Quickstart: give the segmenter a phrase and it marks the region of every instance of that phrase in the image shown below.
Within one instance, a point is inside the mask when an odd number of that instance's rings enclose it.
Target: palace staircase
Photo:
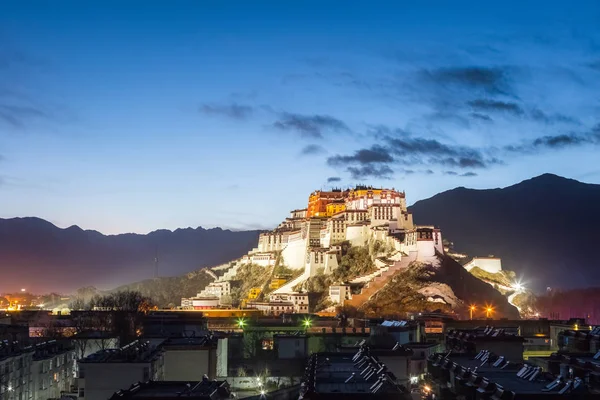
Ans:
[[[401,260],[396,262],[386,271],[375,277],[363,287],[360,294],[353,295],[351,299],[344,302],[344,305],[348,305],[359,309],[363,305],[376,293],[386,285],[389,278],[399,271],[406,269],[410,263],[417,259],[417,252],[410,252],[409,256],[404,256]]]

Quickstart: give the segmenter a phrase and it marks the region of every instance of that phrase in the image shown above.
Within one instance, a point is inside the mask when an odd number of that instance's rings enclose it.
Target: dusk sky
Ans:
[[[12,1],[0,3],[0,217],[40,216],[63,228],[74,224],[106,233],[138,232],[194,226],[240,229],[272,228],[293,209],[305,206],[311,190],[362,183],[405,190],[409,204],[456,186],[487,188],[506,186],[546,172],[600,184],[600,1],[397,1],[393,2],[305,1],[180,1],[164,2]]]

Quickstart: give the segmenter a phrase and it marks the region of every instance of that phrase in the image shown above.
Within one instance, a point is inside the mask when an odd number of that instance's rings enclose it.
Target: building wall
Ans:
[[[379,355],[378,358],[381,362],[385,364],[389,371],[393,373],[396,377],[396,382],[402,384],[406,386],[409,381],[410,375],[410,367],[411,361],[409,357],[407,356],[389,355],[391,356],[383,355]]]
[[[208,348],[202,349],[180,349],[175,350],[167,348],[164,354],[164,381],[201,381],[204,373],[211,379],[216,378],[216,350]]]
[[[500,258],[474,258],[463,267],[469,271],[476,266],[481,269],[487,272],[492,273],[497,273],[502,271],[501,260]]]
[[[297,359],[306,357],[307,353],[307,342],[306,337],[302,336],[296,337],[275,337],[275,346],[277,347],[277,351],[279,359]]]
[[[31,384],[30,385],[33,351],[19,354],[13,356],[0,359],[0,400],[16,399],[27,399],[29,395]]]
[[[79,384],[79,400],[104,400],[109,399],[117,390],[129,388],[133,384],[139,382],[144,382],[150,380],[163,380],[163,360],[161,355],[157,361],[153,363],[148,362],[142,363],[117,362],[109,363],[79,363],[79,370],[80,375]]]
[[[330,300],[334,303],[343,305],[345,301],[351,297],[350,292],[350,287],[346,285],[335,285],[329,287],[329,296]]]
[[[73,374],[74,370],[74,362],[75,356],[72,350],[61,354],[52,355],[45,359],[41,360],[33,360],[32,365],[31,374],[32,378],[31,387],[32,400],[45,400],[61,397],[61,391],[70,391],[70,387],[74,382]]]
[[[306,243],[306,239],[299,238],[289,242],[282,252],[283,261],[286,266],[292,269],[305,269],[305,256],[307,247]]]
[[[368,239],[368,225],[355,225],[353,226],[348,226],[346,229],[346,239],[351,242],[352,246],[362,246],[366,244]]]

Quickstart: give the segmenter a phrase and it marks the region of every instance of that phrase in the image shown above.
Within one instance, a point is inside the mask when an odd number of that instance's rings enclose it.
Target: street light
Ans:
[[[470,309],[470,318],[472,321],[473,317],[473,311],[475,311],[476,307],[473,305],[471,305],[469,311]]]
[[[305,318],[302,323],[305,329],[309,329],[310,328],[312,324],[312,320],[309,318]]]
[[[247,324],[244,318],[240,318],[237,320],[237,324],[240,329],[244,329],[244,328],[246,325]]]
[[[493,313],[494,310],[493,307],[489,306],[487,306],[486,311],[486,317],[489,318],[490,318],[492,313]]]

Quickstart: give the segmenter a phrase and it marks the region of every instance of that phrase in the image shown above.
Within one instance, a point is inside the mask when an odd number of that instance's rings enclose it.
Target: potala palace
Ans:
[[[389,250],[388,256],[375,259],[377,270],[367,275],[358,277],[347,283],[364,283],[361,294],[350,295],[349,287],[343,283],[329,288],[330,299],[335,303],[357,303],[364,301],[393,274],[413,261],[432,261],[438,253],[444,254],[441,232],[432,226],[418,226],[413,223],[412,214],[407,211],[405,193],[391,189],[358,186],[348,190],[315,191],[309,195],[307,207],[291,211],[289,216],[273,230],[260,235],[257,246],[236,262],[218,268],[226,270],[221,276],[214,275],[215,280],[194,298],[182,299],[182,308],[206,309],[218,306],[222,298],[231,293],[231,284],[234,280],[238,269],[244,264],[254,264],[266,267],[274,266],[277,260],[287,267],[300,273],[297,277],[288,281],[282,280],[275,283],[267,301],[249,301],[245,306],[259,309],[268,314],[297,313],[308,312],[308,295],[296,290],[309,278],[319,273],[329,274],[336,269],[341,258],[342,242],[347,241],[353,246],[363,246],[377,240]]]

